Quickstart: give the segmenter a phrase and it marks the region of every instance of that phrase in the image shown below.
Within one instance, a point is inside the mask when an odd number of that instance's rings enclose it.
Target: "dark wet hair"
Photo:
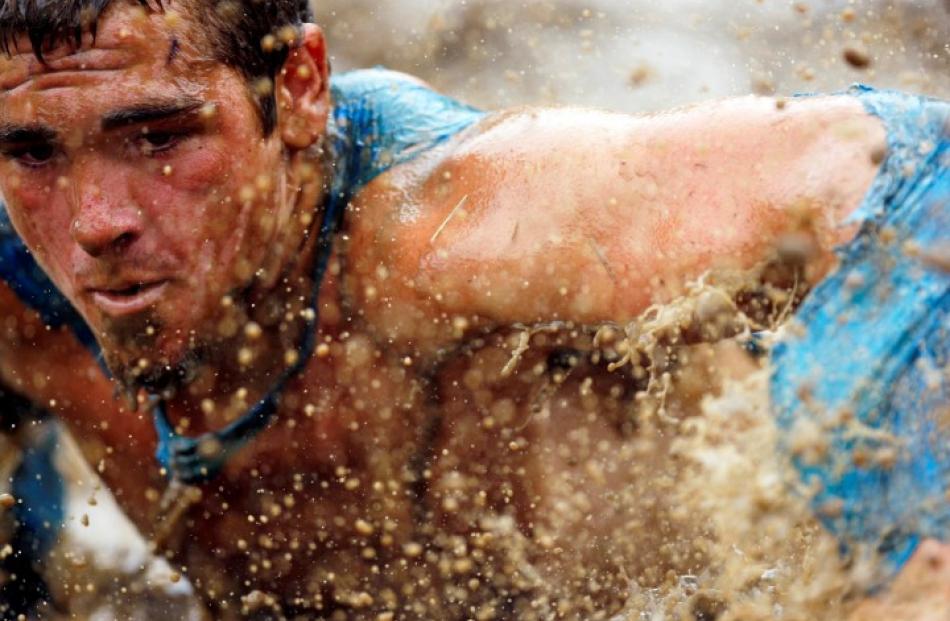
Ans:
[[[183,0],[183,4],[197,24],[197,30],[205,33],[206,43],[216,59],[240,72],[251,86],[265,79],[273,82],[288,57],[290,46],[279,34],[289,27],[297,33],[301,24],[313,20],[308,0]],[[44,51],[63,43],[79,44],[84,33],[89,31],[95,36],[98,21],[102,13],[112,4],[114,0],[0,0],[0,50],[9,55],[17,37],[26,34],[37,57],[42,60]],[[255,88],[253,94],[258,104],[265,136],[275,129],[277,113],[275,96],[270,89]],[[133,0],[149,11],[162,11],[168,0]],[[266,35],[275,35],[275,45],[261,45]]]

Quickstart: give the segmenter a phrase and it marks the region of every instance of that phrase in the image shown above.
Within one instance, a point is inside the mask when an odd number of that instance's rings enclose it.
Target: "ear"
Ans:
[[[303,150],[313,145],[325,131],[330,108],[329,69],[325,39],[321,29],[313,24],[305,24],[302,28],[302,37],[291,51],[277,80],[275,87],[278,109],[278,130],[284,143],[292,150]]]

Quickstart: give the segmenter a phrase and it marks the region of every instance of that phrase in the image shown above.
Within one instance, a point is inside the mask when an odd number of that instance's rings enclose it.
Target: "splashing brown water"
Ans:
[[[562,491],[560,522],[608,509],[640,518],[627,520],[609,545],[589,541],[592,548],[624,560],[622,571],[598,575],[572,559],[577,571],[569,578],[583,596],[566,595],[554,576],[563,567],[538,567],[533,551],[554,544],[543,528],[530,538],[510,519],[451,502],[466,495],[464,480],[446,476],[442,504],[457,519],[480,525],[480,538],[463,545],[455,535],[435,533],[420,555],[430,551],[439,574],[458,587],[458,600],[474,607],[476,618],[498,618],[497,590],[469,586],[473,575],[495,572],[501,592],[526,601],[517,618],[558,614],[565,618],[632,620],[689,619],[842,619],[872,578],[871,561],[844,566],[837,553],[837,543],[817,525],[795,475],[775,449],[778,432],[770,415],[767,393],[768,370],[749,360],[729,338],[741,339],[746,330],[781,325],[796,297],[777,298],[761,313],[737,303],[741,280],[720,279],[697,282],[679,300],[654,308],[630,326],[525,326],[510,339],[480,352],[480,363],[493,368],[499,382],[519,382],[532,393],[531,417],[544,419],[560,398],[609,418],[633,440],[621,455],[637,476],[622,494],[603,500],[581,493],[568,477],[551,484]],[[947,55],[940,45],[946,24],[933,2],[907,11],[885,7],[877,24],[860,9],[848,18],[836,4],[824,11],[816,4],[806,11],[784,6],[782,41],[797,50],[792,56],[767,34],[769,20],[735,7],[704,8],[693,22],[649,14],[642,3],[543,2],[521,10],[512,3],[481,2],[417,12],[423,22],[418,34],[405,25],[406,4],[345,1],[320,3],[325,22],[345,65],[384,62],[424,76],[448,91],[485,105],[537,102],[581,102],[630,110],[654,109],[686,101],[751,91],[835,90],[855,79],[948,95]],[[61,585],[95,585],[95,596],[79,593],[75,619],[94,612],[115,578],[96,574],[78,554],[62,564]],[[685,72],[679,59],[699,40],[709,43],[714,34],[736,45],[719,58],[742,67],[732,74],[714,68]],[[584,366],[568,365],[571,372],[531,374],[553,347],[584,351]],[[141,575],[115,602],[142,615],[154,586]],[[488,409],[500,428],[524,425],[501,390]],[[608,66],[604,71],[554,72],[551,57],[575,53],[584,63]],[[572,461],[597,454],[597,443],[579,434],[571,441]],[[857,73],[840,61],[847,50],[878,73]],[[599,459],[587,459],[584,467],[591,480],[606,476]],[[626,15],[628,23],[619,35],[605,36],[605,23],[615,24]],[[668,54],[655,44],[664,36],[684,49]],[[394,38],[357,36],[361,28],[392,32]],[[612,64],[602,61],[620,46],[628,53]],[[624,394],[615,394],[610,377],[623,378]],[[826,52],[814,43],[831,32]],[[858,9],[882,8],[879,3],[862,3]],[[854,39],[865,47],[853,52]],[[79,582],[69,568],[81,570]],[[909,47],[897,54],[902,39]]]

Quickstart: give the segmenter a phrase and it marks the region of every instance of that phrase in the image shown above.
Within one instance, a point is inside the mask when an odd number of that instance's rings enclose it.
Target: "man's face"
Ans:
[[[16,228],[44,268],[97,334],[115,372],[122,378],[143,360],[173,367],[222,334],[222,297],[250,285],[274,241],[278,222],[286,219],[282,188],[285,157],[279,137],[263,138],[258,113],[245,80],[234,70],[207,59],[187,31],[187,17],[148,15],[124,3],[116,3],[100,21],[95,45],[87,35],[81,50],[58,49],[47,54],[47,67],[39,63],[24,40],[12,59],[0,58],[0,188]]]

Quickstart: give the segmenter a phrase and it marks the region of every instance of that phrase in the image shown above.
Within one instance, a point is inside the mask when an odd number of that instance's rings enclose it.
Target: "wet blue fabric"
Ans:
[[[346,201],[375,178],[393,167],[414,159],[440,145],[485,117],[486,113],[435,92],[416,79],[404,74],[377,68],[351,72],[335,77],[331,83],[334,108],[328,134],[334,162],[334,177],[331,186],[331,200]]]
[[[49,589],[41,573],[49,554],[54,548],[66,516],[65,483],[55,461],[60,431],[59,425],[45,412],[34,407],[23,397],[0,388],[0,433],[18,433],[17,445],[22,448],[19,462],[10,479],[10,491],[17,501],[10,513],[14,519],[13,530],[9,543],[13,553],[0,560],[0,572],[16,575],[16,580],[8,580],[0,586],[0,619],[16,619],[21,613],[33,618],[30,614],[40,602],[50,600]]]
[[[25,448],[21,462],[13,474],[11,491],[18,502],[13,511],[15,526],[10,542],[13,553],[0,562],[0,570],[16,576],[16,580],[9,580],[0,587],[0,600],[6,609],[0,612],[0,619],[36,618],[33,614],[41,603],[51,601],[50,590],[42,574],[65,522],[66,514],[66,488],[64,480],[54,464],[59,431],[55,423],[46,422],[40,430],[41,437],[31,446]]]
[[[338,221],[350,199],[368,183],[394,166],[407,162],[438,146],[484,117],[484,113],[433,91],[422,83],[404,74],[378,68],[351,72],[335,76],[330,83],[334,105],[329,125],[327,138],[332,157],[333,173],[327,210]],[[38,312],[47,324],[54,327],[69,326],[92,351],[97,352],[95,340],[83,320],[43,273],[13,229],[4,206],[0,202],[0,279],[7,283],[24,303]]]
[[[18,502],[14,509],[14,514],[18,524],[18,537],[23,545],[19,552],[28,554],[35,558],[42,558],[51,551],[57,540],[66,518],[66,484],[55,465],[55,456],[59,441],[59,427],[54,421],[39,423],[39,436],[33,444],[24,448],[22,460],[12,476],[11,492]]]
[[[824,453],[792,455],[804,483],[816,486],[815,508],[825,525],[838,536],[846,553],[866,544],[882,554],[882,577],[890,576],[907,561],[923,538],[950,539],[950,295],[950,275],[933,259],[950,245],[950,103],[860,86],[848,91],[886,124],[889,152],[870,191],[853,219],[862,224],[858,238],[839,251],[840,268],[813,291],[796,315],[796,325],[772,353],[771,399],[778,421],[786,430],[783,445],[789,449],[806,427],[821,430],[829,445]]]

